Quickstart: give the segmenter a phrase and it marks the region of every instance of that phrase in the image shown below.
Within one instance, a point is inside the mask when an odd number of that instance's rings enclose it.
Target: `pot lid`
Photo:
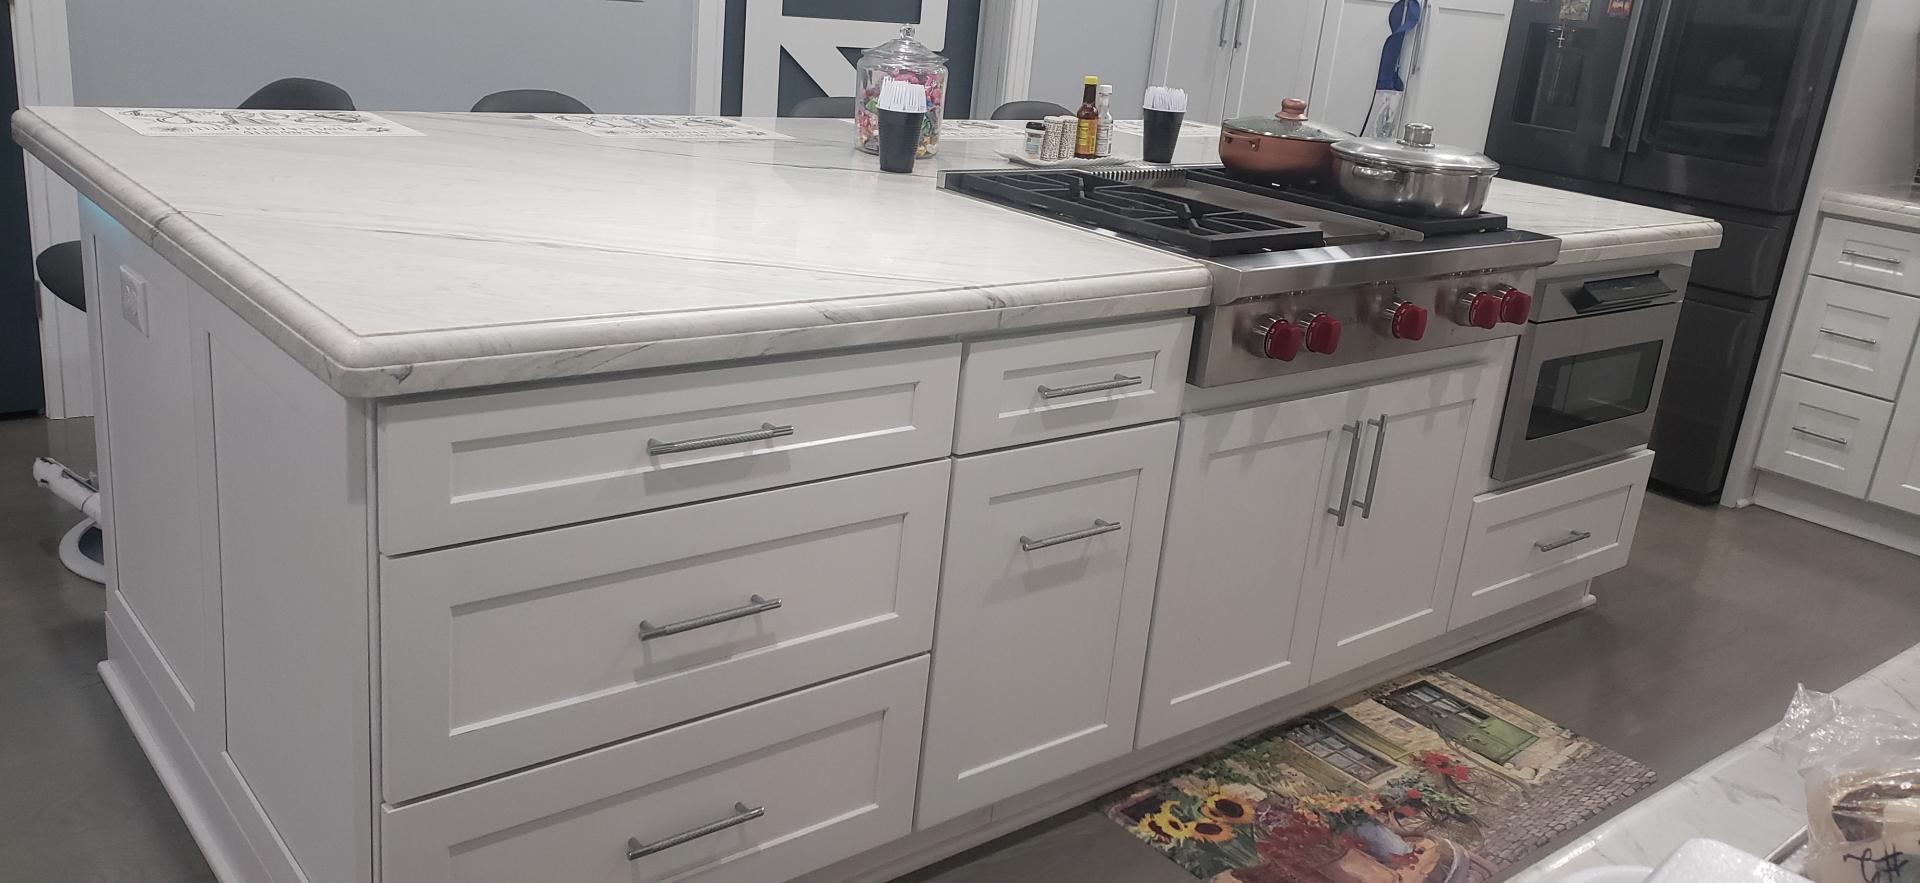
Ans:
[[[1311,120],[1306,117],[1307,102],[1296,97],[1282,100],[1281,111],[1271,116],[1251,116],[1232,119],[1222,123],[1223,128],[1241,131],[1257,135],[1321,142],[1335,142],[1353,138],[1353,134]]]
[[[1397,140],[1358,138],[1338,142],[1332,148],[1334,153],[1343,158],[1367,164],[1407,169],[1456,173],[1497,173],[1500,165],[1485,155],[1458,147],[1433,143],[1433,126],[1411,122],[1405,128],[1403,136]]]
[[[902,25],[897,37],[862,53],[863,59],[870,59],[885,64],[895,64],[919,67],[944,65],[947,59],[916,39],[913,24]]]

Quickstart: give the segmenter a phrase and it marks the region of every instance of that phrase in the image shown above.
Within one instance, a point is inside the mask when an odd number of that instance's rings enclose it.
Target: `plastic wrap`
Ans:
[[[1810,852],[1804,874],[1818,883],[1920,883],[1920,721],[1877,709],[1849,704],[1801,687],[1775,735],[1775,746],[1799,768],[1806,786]]]

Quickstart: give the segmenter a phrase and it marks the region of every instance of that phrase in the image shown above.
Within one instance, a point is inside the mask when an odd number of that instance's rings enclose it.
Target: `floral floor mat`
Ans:
[[[1654,771],[1445,671],[1426,671],[1391,681],[1226,746],[1204,757],[1115,793],[1103,801],[1104,813],[1202,880],[1225,883],[1484,883],[1553,839],[1655,782]]]

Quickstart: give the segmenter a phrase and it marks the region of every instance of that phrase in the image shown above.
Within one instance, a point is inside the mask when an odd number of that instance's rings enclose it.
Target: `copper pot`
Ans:
[[[1307,103],[1303,99],[1289,98],[1284,100],[1280,111],[1271,117],[1246,117],[1229,120],[1222,124],[1219,154],[1228,172],[1243,179],[1266,182],[1303,183],[1330,178],[1333,168],[1332,144],[1352,137],[1349,133],[1311,121],[1306,116]]]

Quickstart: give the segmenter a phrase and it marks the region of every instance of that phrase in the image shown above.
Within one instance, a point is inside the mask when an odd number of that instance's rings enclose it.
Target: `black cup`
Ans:
[[[882,109],[878,111],[879,117],[879,157],[880,167],[884,172],[909,173],[913,171],[925,113],[903,112]]]
[[[1143,109],[1143,157],[1147,162],[1163,164],[1172,163],[1185,116],[1184,112],[1177,112]]]

